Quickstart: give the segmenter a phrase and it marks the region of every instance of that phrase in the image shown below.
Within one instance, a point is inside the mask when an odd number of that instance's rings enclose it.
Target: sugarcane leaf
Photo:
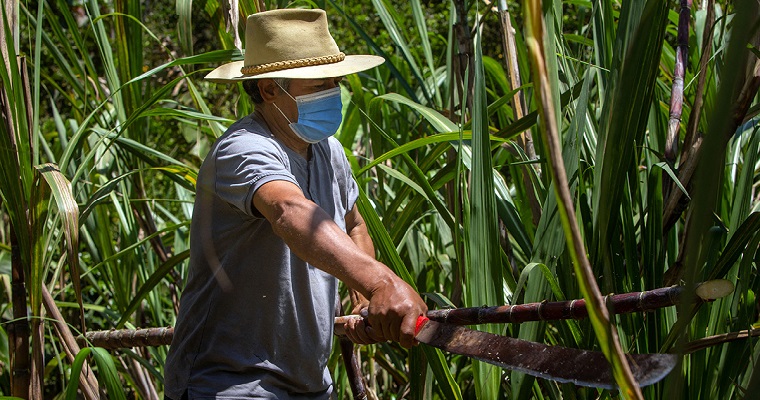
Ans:
[[[399,180],[412,189],[428,201],[427,195],[424,190],[420,186],[410,179],[403,173],[399,171],[381,164],[377,164],[377,167],[381,169],[391,177]]]
[[[459,132],[459,127],[449,119],[443,116],[443,115],[431,108],[420,104],[419,103],[395,93],[389,93],[372,99],[371,104],[385,100],[390,101],[408,106],[418,112],[432,125],[434,129],[441,133],[446,132]]]
[[[503,282],[499,239],[497,211],[491,151],[485,82],[479,31],[476,32],[475,39],[474,82],[474,94],[472,106],[472,161],[470,181],[470,202],[469,225],[465,221],[467,239],[466,243],[469,257],[466,267],[466,290],[467,302],[471,307],[486,304],[500,304],[503,300]],[[476,392],[480,398],[497,398],[501,373],[497,367],[478,361],[473,361],[475,377]],[[492,333],[500,333],[501,327],[485,326],[481,328]]]
[[[109,399],[122,400],[126,400],[122,386],[115,364],[111,355],[105,349],[96,347],[91,348],[91,353],[99,370],[99,380],[107,388]]]
[[[192,5],[192,0],[181,0],[176,2],[176,12],[179,20],[177,30],[179,38],[179,44],[184,54],[193,54],[193,40],[192,36],[193,32],[192,25],[192,18],[193,14]]]
[[[179,66],[183,66],[204,64],[234,61],[242,59],[242,56],[237,49],[226,49],[222,50],[214,50],[200,54],[179,58],[154,68],[142,74],[131,79],[127,84],[132,84],[151,77],[168,68]]]
[[[596,159],[593,207],[595,226],[595,245],[590,249],[595,263],[603,263],[604,257],[610,250],[609,240],[613,237],[619,215],[618,211],[623,192],[620,184],[628,173],[636,152],[636,144],[642,142],[659,65],[659,56],[667,19],[667,3],[648,2],[644,4],[623,3],[626,17],[618,27],[616,54],[625,54],[625,60],[613,66],[612,74],[617,76],[609,99],[604,105]]]
[[[123,327],[127,320],[149,293],[164,279],[169,275],[170,271],[189,258],[190,250],[187,250],[172,256],[156,269],[140,287],[132,300],[122,313],[122,316],[114,328],[119,329]]]
[[[428,36],[429,31],[427,27],[425,15],[419,0],[412,0],[411,4],[414,20],[416,25],[423,51],[424,59],[427,63],[429,78],[429,82],[437,82],[439,78],[434,63],[435,59],[433,55],[433,51]],[[436,104],[441,104],[440,91],[438,90],[433,90],[433,94],[435,97]]]
[[[346,13],[343,8],[338,5],[335,0],[328,0],[331,5],[346,19],[356,32],[375,52],[377,54],[386,60],[384,66],[390,69],[392,75],[396,78],[412,100],[417,101],[419,100],[415,91],[396,66],[391,61],[391,57],[383,50],[381,46],[377,44],[370,34],[368,34],[356,20]]]
[[[672,180],[683,193],[687,199],[690,199],[689,195],[686,189],[685,189],[675,173],[669,165],[665,162],[654,163],[653,166],[661,169],[668,174]]]
[[[134,243],[127,246],[122,247],[120,251],[111,255],[100,262],[91,267],[84,275],[90,274],[101,268],[108,263],[115,261],[123,257],[129,257],[132,251],[154,238],[166,232],[174,231],[181,227],[185,227],[190,225],[190,221],[186,221],[175,225],[170,225],[149,235],[147,235]]]
[[[357,205],[362,216],[367,224],[369,231],[379,255],[379,259],[394,271],[398,275],[414,288],[416,289],[415,281],[404,264],[380,219],[363,190],[360,189],[360,195],[357,201]]]
[[[513,298],[514,300],[518,299],[522,291],[529,276],[534,268],[538,268],[542,273],[547,282],[548,282],[555,297],[559,301],[563,301],[565,297],[553,272],[544,264],[532,262],[524,267],[521,273],[515,290],[513,293]]]
[[[181,117],[185,117],[198,120],[213,121],[229,125],[234,121],[227,118],[220,117],[199,112],[190,110],[171,108],[166,108],[161,107],[157,108],[151,109],[142,113],[142,117],[159,117],[164,116]]]
[[[80,315],[81,329],[84,330],[85,324],[85,320],[80,279],[79,262],[79,208],[71,189],[71,185],[67,178],[62,174],[57,165],[53,164],[43,164],[35,168],[37,173],[44,179],[55,201],[56,207],[61,218],[63,232],[66,239],[66,253],[69,266],[69,272],[73,285],[77,302],[80,308]]]
[[[456,305],[447,297],[444,294],[436,292],[424,292],[423,295],[428,298],[435,302],[439,307],[446,308],[456,308]]]
[[[447,364],[446,360],[441,350],[428,346],[420,346],[424,352],[430,366],[437,380],[437,386],[443,393],[446,399],[453,400],[459,400],[463,399],[460,387],[456,382],[450,370],[446,368]]]
[[[87,347],[80,350],[81,351],[77,354],[71,367],[70,380],[66,386],[65,397],[66,400],[77,400],[77,395],[79,380],[84,363],[91,352],[93,348]]]
[[[402,52],[404,59],[411,69],[412,73],[419,81],[423,81],[422,75],[419,67],[415,59],[411,53],[410,48],[405,39],[402,32],[391,13],[382,0],[372,0],[376,13],[383,23],[391,38],[397,46],[397,49]],[[432,100],[425,86],[419,86],[423,94],[428,101]],[[402,24],[406,21],[399,21]]]
[[[748,43],[747,46],[747,47],[756,57],[760,58],[760,49],[759,49],[751,44],[752,43]]]
[[[747,245],[760,229],[760,212],[753,212],[742,223],[731,236],[715,265],[709,273],[708,280],[713,279],[723,278],[734,265],[744,251]]]

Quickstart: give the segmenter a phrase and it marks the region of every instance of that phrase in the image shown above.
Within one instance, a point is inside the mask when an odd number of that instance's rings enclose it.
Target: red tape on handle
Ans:
[[[419,333],[422,328],[429,320],[430,319],[425,316],[419,316],[416,323],[415,332],[415,336]]]

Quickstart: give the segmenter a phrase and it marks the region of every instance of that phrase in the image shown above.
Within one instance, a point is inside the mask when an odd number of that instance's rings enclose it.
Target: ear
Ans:
[[[281,90],[278,86],[273,79],[266,78],[264,79],[260,79],[257,83],[261,97],[266,103],[270,103],[275,101],[275,99]]]

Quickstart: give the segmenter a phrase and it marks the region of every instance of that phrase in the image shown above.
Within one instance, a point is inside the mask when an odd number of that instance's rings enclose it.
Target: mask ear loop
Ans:
[[[273,82],[285,93],[295,102],[297,103],[296,99],[285,89],[278,83],[276,79],[273,79]]]
[[[288,122],[289,124],[293,124],[293,123],[281,110],[276,104],[277,103],[272,103],[272,104],[281,114]]]
[[[297,104],[297,102],[295,98],[286,90],[278,83],[276,79],[273,79],[273,82]],[[272,104],[282,115],[288,122],[289,124],[293,124],[293,123],[276,104],[276,103],[273,102]]]

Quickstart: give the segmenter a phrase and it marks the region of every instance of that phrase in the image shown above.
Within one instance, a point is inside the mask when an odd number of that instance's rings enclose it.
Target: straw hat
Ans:
[[[243,80],[267,78],[316,79],[342,76],[370,69],[385,62],[382,57],[370,55],[346,55],[341,52],[328,30],[326,14],[324,10],[288,9],[280,9],[253,14],[247,17],[246,28],[245,55],[244,61],[237,61],[222,65],[211,72],[205,78],[212,81],[222,83],[232,83]]]

